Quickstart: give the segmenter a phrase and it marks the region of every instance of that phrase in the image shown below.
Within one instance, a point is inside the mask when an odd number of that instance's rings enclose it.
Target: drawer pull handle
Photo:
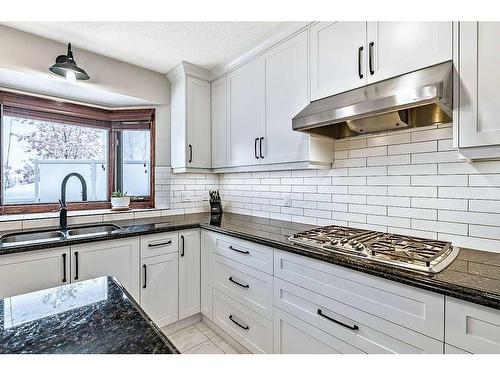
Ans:
[[[149,249],[150,248],[164,246],[170,245],[172,244],[172,240],[170,240],[165,242],[153,244],[148,244]]]
[[[317,309],[317,314],[335,323],[353,331],[355,331],[359,330],[359,327],[356,325],[350,326],[337,320],[330,317],[324,314],[323,314],[321,309]]]
[[[147,286],[147,266],[145,263],[143,266],[144,274],[144,279],[143,288],[144,290]]]
[[[67,274],[66,267],[66,255],[67,257],[66,253],[64,253],[62,254],[63,264],[63,276],[62,281],[64,284],[67,280],[66,275]]]
[[[180,257],[184,257],[185,253],[185,240],[184,235],[181,235],[181,240],[182,244]]]
[[[245,330],[249,330],[249,326],[247,325],[245,326],[239,323],[235,320],[234,319],[232,315],[229,315],[229,319],[235,324],[241,328]]]
[[[229,246],[229,249],[239,253],[245,254],[249,254],[249,251],[244,250],[240,250],[233,247],[234,246]]]
[[[75,273],[74,280],[78,280],[79,278],[79,267],[78,260],[79,260],[78,256],[78,252],[76,252],[74,253],[75,259]]]
[[[249,288],[249,285],[247,284],[245,285],[240,283],[236,281],[231,277],[229,277],[229,281],[230,281],[239,286],[243,288]]]

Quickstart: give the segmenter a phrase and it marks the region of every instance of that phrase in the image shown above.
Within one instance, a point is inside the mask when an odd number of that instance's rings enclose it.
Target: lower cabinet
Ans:
[[[498,310],[482,306],[468,302],[448,297],[446,299],[446,316],[445,343],[467,352],[481,354],[500,354],[500,313]]]
[[[174,322],[178,320],[178,300],[179,296],[178,289],[178,252],[146,258],[141,260],[141,271],[142,275],[141,296],[140,302],[141,306],[156,324],[161,327]]]
[[[179,231],[179,315],[179,319],[183,319],[192,315],[200,312],[200,229],[190,229],[188,230]]]
[[[215,289],[213,291],[213,322],[225,331],[237,341],[253,353],[273,353],[273,323],[236,301]]]
[[[201,247],[200,251],[201,265],[201,293],[200,310],[202,314],[212,321],[213,320],[212,311],[212,261],[212,252],[214,248],[214,239],[213,232],[202,230],[201,233]]]
[[[443,353],[443,342],[373,315],[336,300],[279,279],[275,279],[274,288],[275,306],[293,316],[297,320],[287,319],[287,327],[299,320],[297,328],[310,334],[314,332],[321,331],[322,340],[337,351],[350,353],[357,352],[378,354],[393,353],[411,354],[430,353]],[[286,333],[280,333],[283,337],[279,338],[280,345],[295,347],[290,343],[286,343],[287,335],[293,335],[288,327]],[[275,332],[280,332],[279,328],[275,327]],[[389,304],[390,300],[384,302]],[[306,327],[310,327],[307,331]]]
[[[362,354],[364,352],[345,342],[336,338],[280,309],[274,308],[274,354],[339,354],[343,353],[350,354]]]
[[[70,281],[70,261],[69,256],[70,252],[68,247],[65,247],[52,250],[45,250],[8,255],[2,255],[0,258],[0,298],[3,298],[58,286],[69,283]]]
[[[140,259],[139,252],[139,237],[131,238],[98,242],[73,246],[71,248],[71,273],[72,281],[80,281],[105,276],[114,276],[123,285],[136,301],[140,301],[139,290],[139,263]]]

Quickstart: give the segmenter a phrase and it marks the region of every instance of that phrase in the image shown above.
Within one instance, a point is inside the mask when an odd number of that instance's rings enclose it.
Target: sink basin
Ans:
[[[23,243],[30,243],[47,242],[60,240],[64,238],[64,233],[56,230],[50,230],[48,231],[36,231],[16,232],[5,234],[0,237],[0,244],[5,245],[11,245]]]
[[[68,229],[67,233],[68,237],[89,236],[101,235],[110,233],[117,230],[122,228],[118,226],[113,224],[106,224],[102,225],[96,224],[98,225],[92,225],[79,227],[75,227]]]

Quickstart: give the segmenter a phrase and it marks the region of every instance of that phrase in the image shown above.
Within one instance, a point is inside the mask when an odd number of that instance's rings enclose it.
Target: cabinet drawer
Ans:
[[[267,274],[218,255],[214,255],[214,287],[228,295],[247,307],[262,315],[270,320],[273,320],[273,277]]]
[[[406,354],[429,353],[443,353],[443,347],[442,342],[426,336],[383,319],[378,318],[372,315],[330,298],[323,296],[301,287],[276,278],[275,282],[274,305],[317,328],[347,343],[365,353],[401,353]]]
[[[234,260],[269,274],[273,274],[273,249],[268,247],[252,243],[252,242],[237,239],[233,237],[219,235],[215,235],[215,244],[214,251],[218,254]]]
[[[363,354],[362,351],[335,337],[275,307],[274,312],[274,354]]]
[[[152,256],[156,256],[178,251],[178,231],[162,233],[144,236],[141,237],[141,258],[146,258]]]
[[[400,284],[323,262],[280,251],[275,251],[274,269],[276,277],[298,285],[375,316],[408,328],[442,341],[444,336],[444,296]]]
[[[490,308],[459,300],[447,297],[446,300],[446,322],[445,343],[461,348],[472,353],[500,353],[500,311]]]
[[[272,322],[255,313],[236,301],[227,296],[215,289],[213,291],[213,303],[214,309],[213,313],[214,323],[227,332],[232,337],[249,350],[254,353],[272,353],[273,343],[273,333]]]

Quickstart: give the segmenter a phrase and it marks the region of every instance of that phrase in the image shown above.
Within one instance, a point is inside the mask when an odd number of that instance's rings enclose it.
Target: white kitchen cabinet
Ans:
[[[179,319],[183,319],[200,312],[200,229],[179,230]]]
[[[201,247],[200,251],[201,265],[201,305],[200,309],[201,313],[209,319],[213,321],[212,310],[213,312],[212,301],[212,252],[214,245],[214,240],[213,233],[205,230],[201,230]]]
[[[311,26],[311,98],[315,100],[359,87],[443,62],[452,59],[452,22],[320,22]]]
[[[215,81],[211,82],[211,111],[212,155],[212,168],[221,168],[226,167],[227,163],[227,83],[227,79],[225,75],[223,77]]]
[[[208,73],[202,69],[185,62],[183,62],[166,75],[171,83],[171,161],[173,172],[203,171],[211,169],[211,137],[210,114],[210,85],[208,79]]]
[[[500,159],[500,123],[498,119],[500,112],[500,98],[498,91],[500,76],[498,69],[500,62],[500,46],[498,42],[500,35],[500,22],[455,22],[455,46],[454,65],[458,72],[454,85],[454,145],[464,157],[472,160],[477,159]]]
[[[448,297],[446,299],[446,308],[445,341],[446,343],[471,353],[482,354],[500,354],[500,314],[499,310]]]
[[[141,272],[142,276],[141,295],[141,306],[156,324],[161,327],[174,322],[178,320],[178,252],[146,258],[141,260]]]
[[[367,83],[375,82],[447,61],[452,60],[452,22],[408,22],[367,22]]]
[[[3,298],[58,286],[69,283],[70,281],[70,254],[68,246],[52,250],[45,250],[23,253],[0,256],[0,298]]]
[[[311,53],[311,99],[314,100],[356,88],[366,84],[366,76],[365,72],[367,51],[366,46],[366,22],[319,22],[310,27]]]
[[[115,276],[136,301],[140,301],[139,288],[139,269],[140,255],[139,237],[135,238],[131,238],[98,242],[71,246],[71,278],[72,282],[81,281],[98,277],[107,276]]]
[[[280,309],[274,308],[274,354],[281,354],[363,354],[364,352],[349,344],[307,323]]]
[[[227,76],[228,102],[227,106],[229,127],[227,129],[227,139],[228,145],[227,166],[244,166],[260,164],[262,159],[260,158],[261,152],[262,139],[265,133],[265,61],[261,58],[257,58],[232,72]]]
[[[262,157],[261,162],[265,164],[285,163],[309,160],[308,145],[309,136],[305,133],[292,131],[291,119],[309,103],[308,74],[308,34],[306,30],[274,48],[265,55],[265,78],[266,83],[265,98],[266,123],[265,128]]]

